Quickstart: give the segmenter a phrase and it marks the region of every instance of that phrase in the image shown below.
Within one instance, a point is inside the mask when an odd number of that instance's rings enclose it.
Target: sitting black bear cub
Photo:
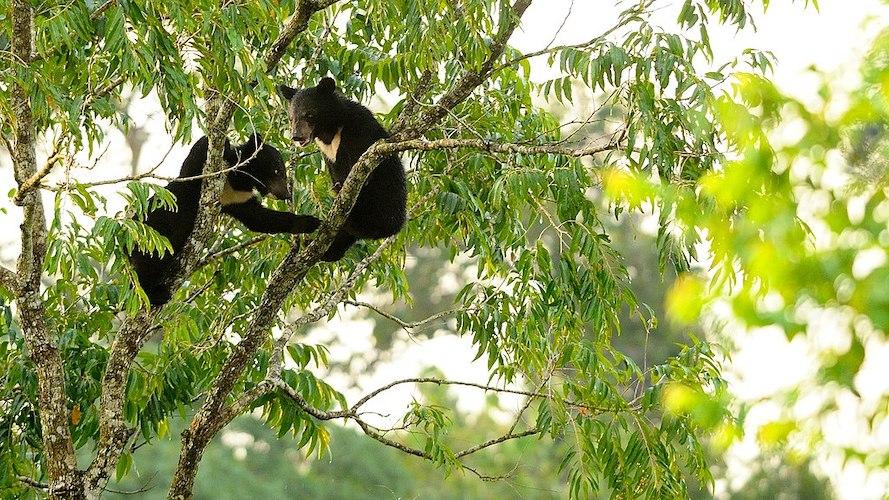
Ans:
[[[334,188],[337,193],[357,160],[377,140],[389,137],[388,133],[375,118],[370,110],[338,93],[333,79],[325,77],[314,87],[298,90],[280,84],[278,88],[282,97],[289,101],[289,116],[293,140],[305,147],[313,139],[324,157]],[[346,221],[322,259],[326,261],[338,261],[358,239],[378,239],[395,235],[402,227],[406,218],[406,190],[405,173],[399,157],[393,154],[383,158],[367,179]]]
[[[223,156],[228,165],[237,168],[228,172],[220,200],[222,212],[234,217],[252,231],[268,233],[311,233],[320,225],[320,220],[312,216],[272,210],[262,206],[254,191],[264,197],[269,194],[279,199],[290,199],[291,195],[288,187],[284,163],[279,150],[267,144],[263,144],[260,135],[254,134],[247,142],[234,148],[226,141]],[[176,198],[178,211],[174,212],[163,208],[158,208],[147,214],[145,223],[167,238],[173,250],[173,255],[167,254],[161,257],[134,250],[129,258],[136,271],[140,284],[154,307],[170,301],[171,293],[167,283],[175,255],[182,250],[193,229],[199,206],[202,178],[181,181],[171,181],[166,187]],[[208,139],[204,136],[193,145],[180,170],[179,178],[195,177],[202,174],[208,151]]]

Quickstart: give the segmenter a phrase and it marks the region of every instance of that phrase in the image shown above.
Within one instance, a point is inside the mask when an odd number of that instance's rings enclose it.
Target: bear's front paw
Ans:
[[[315,231],[320,227],[322,220],[310,215],[303,215],[297,220],[293,232],[298,234],[305,233],[311,233]]]

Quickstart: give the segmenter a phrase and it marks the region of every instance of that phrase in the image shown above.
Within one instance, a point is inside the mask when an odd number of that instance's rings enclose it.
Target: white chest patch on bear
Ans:
[[[336,161],[337,152],[340,144],[342,128],[341,126],[333,138],[330,144],[326,144],[316,137],[314,140],[318,148],[327,159],[332,162]]]
[[[224,206],[242,203],[246,202],[253,198],[254,196],[253,192],[238,191],[233,189],[228,182],[226,182],[220,197],[222,206]]]

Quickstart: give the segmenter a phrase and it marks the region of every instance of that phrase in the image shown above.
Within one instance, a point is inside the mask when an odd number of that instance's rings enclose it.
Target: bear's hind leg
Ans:
[[[335,237],[333,241],[321,259],[326,262],[334,262],[340,260],[345,254],[348,249],[359,239],[345,231],[340,231]]]

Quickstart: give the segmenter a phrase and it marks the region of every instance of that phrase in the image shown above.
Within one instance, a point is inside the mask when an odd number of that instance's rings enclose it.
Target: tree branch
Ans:
[[[16,205],[21,205],[26,194],[35,187],[49,174],[52,169],[61,159],[61,145],[57,144],[44,165],[26,180],[20,184],[16,194],[13,200]]]
[[[0,266],[0,287],[1,287],[14,294],[16,293],[17,287],[17,281],[16,274],[12,271],[4,267]]]
[[[49,485],[40,482],[30,478],[30,477],[18,475],[16,479],[20,482],[32,488],[44,491],[49,489]]]
[[[102,390],[99,407],[99,438],[96,446],[97,450],[96,457],[84,475],[84,484],[86,491],[92,495],[99,495],[116,465],[122,451],[133,434],[127,425],[124,417],[127,383],[132,362],[153,330],[150,326],[156,311],[149,312],[142,310],[134,316],[128,318],[120,329],[112,344],[102,381]]]
[[[269,235],[260,235],[236,244],[232,246],[206,255],[198,262],[197,267],[200,268],[212,261],[216,259],[225,257],[241,250],[257,244],[269,238]]]
[[[618,140],[599,146],[569,147],[560,143],[548,144],[529,144],[503,143],[478,139],[446,139],[432,140],[415,139],[396,142],[388,141],[377,142],[371,149],[380,156],[412,150],[427,151],[453,149],[473,149],[493,153],[518,154],[532,155],[549,154],[574,157],[592,156],[596,154],[621,148]]]
[[[452,385],[479,388],[488,391],[509,394],[522,395],[537,399],[554,399],[553,395],[549,394],[512,389],[502,388],[470,382],[453,381],[449,380],[431,377],[418,377],[394,381],[371,392],[365,396],[352,406],[352,411],[355,412],[370,400],[382,393],[399,385],[407,384],[428,383],[439,385]],[[622,411],[629,409],[633,409],[632,407],[622,408],[603,408],[590,406],[585,404],[569,400],[562,400],[563,404],[577,408],[582,408],[588,411],[599,413]]]
[[[107,0],[95,10],[90,14],[90,19],[94,21],[103,15],[108,9],[116,4],[118,0]]]
[[[469,448],[455,454],[458,459],[475,453],[484,449],[504,442],[509,440],[516,439],[533,435],[540,434],[543,430],[536,427],[521,432],[515,433],[511,430],[504,435],[490,440],[475,446]]]
[[[376,391],[363,398],[348,410],[334,411],[325,411],[313,407],[294,389],[279,378],[273,382],[274,386],[305,412],[318,420],[325,421],[341,418],[354,421],[366,435],[383,444],[408,454],[431,461],[435,459],[427,452],[413,448],[397,441],[388,438],[360,417],[357,410],[362,404],[382,391]],[[511,429],[506,434],[489,440],[456,453],[455,457],[462,468],[466,469],[484,479],[492,479],[483,475],[459,461],[459,459],[510,440],[517,439],[542,433],[543,429],[536,427],[516,433]],[[469,384],[454,382],[452,384],[471,385],[475,387],[486,387],[476,384]],[[496,388],[490,388],[499,392],[514,392]],[[405,381],[399,381],[386,387],[391,387]],[[427,379],[412,379],[416,381],[423,381]],[[438,380],[442,383],[450,382]]]
[[[363,307],[369,309],[386,318],[398,324],[402,329],[411,330],[448,316],[462,310],[461,307],[440,312],[420,320],[412,322],[408,322],[369,303],[361,301],[349,300],[342,301],[342,303],[359,307]]]

